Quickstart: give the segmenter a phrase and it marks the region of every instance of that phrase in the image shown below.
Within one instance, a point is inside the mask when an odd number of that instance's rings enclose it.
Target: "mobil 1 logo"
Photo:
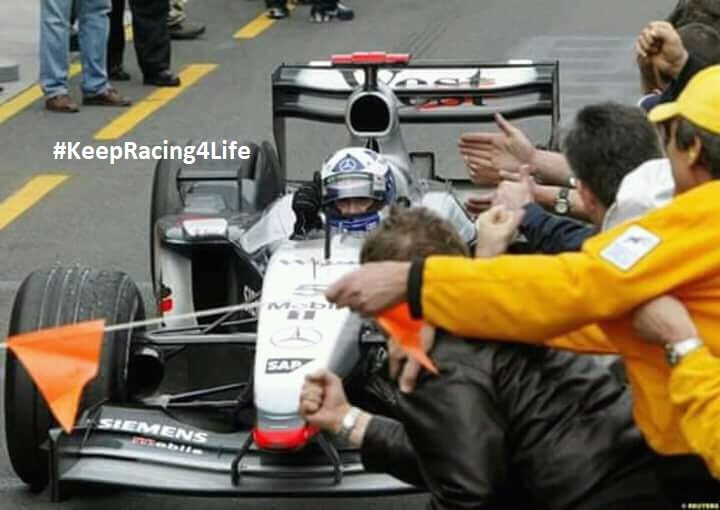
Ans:
[[[309,358],[272,358],[267,360],[265,373],[270,374],[286,374],[294,371],[313,360]]]

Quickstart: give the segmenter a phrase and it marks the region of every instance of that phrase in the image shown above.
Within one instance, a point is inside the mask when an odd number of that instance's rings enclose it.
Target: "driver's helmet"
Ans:
[[[396,200],[396,186],[391,163],[380,154],[370,149],[359,147],[349,147],[335,152],[323,165],[321,172],[322,203],[327,212],[328,222],[332,227],[351,232],[361,232],[371,230],[380,223],[382,209]],[[343,215],[335,204],[340,200],[350,198],[370,198],[374,200],[368,211],[350,216]]]

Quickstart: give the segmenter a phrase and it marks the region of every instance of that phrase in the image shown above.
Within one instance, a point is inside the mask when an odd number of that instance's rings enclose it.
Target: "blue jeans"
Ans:
[[[40,74],[40,84],[47,98],[68,94],[69,41],[71,12],[73,0],[41,0]],[[77,0],[77,10],[79,26],[79,40],[82,68],[82,88],[84,96],[104,93],[109,87],[106,65],[106,52],[109,29],[109,14],[111,0]]]

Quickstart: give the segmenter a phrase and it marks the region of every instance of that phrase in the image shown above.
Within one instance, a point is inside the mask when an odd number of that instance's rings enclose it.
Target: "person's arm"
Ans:
[[[579,251],[584,241],[597,233],[597,229],[578,222],[574,220],[552,215],[536,204],[532,203],[525,206],[525,214],[518,230],[527,238],[529,251],[534,253],[553,254],[571,251]]]
[[[538,176],[545,182],[549,184],[564,185],[568,183],[570,178],[573,174],[565,155],[559,152],[536,149],[529,164],[534,170],[534,175]]]
[[[470,260],[454,257],[433,257],[413,263],[406,275],[406,296],[415,317],[422,317],[432,324],[467,337],[507,339],[541,343],[548,338],[628,312],[640,304],[669,290],[718,270],[717,232],[720,228],[720,219],[713,206],[720,183],[711,183],[681,195],[669,206],[653,211],[633,224],[624,224],[585,241],[582,252],[548,256],[507,256],[486,260]]]
[[[410,443],[402,423],[392,419],[376,415],[372,415],[368,420],[362,435],[353,431],[356,435],[355,445],[359,446],[363,465],[369,472],[381,472],[389,474],[409,484],[419,487],[425,486],[417,457]]]
[[[554,210],[555,202],[559,192],[562,188],[561,186],[541,185],[536,185],[534,189],[534,198],[536,202],[548,210]],[[570,205],[568,216],[578,219],[585,220],[589,220],[584,205],[577,191],[572,188],[569,193],[568,198]]]
[[[714,477],[720,479],[720,358],[714,356],[707,348],[703,347],[689,354],[673,369],[670,381],[670,393],[673,404],[684,409],[681,424],[684,435],[692,450],[703,458]]]
[[[488,185],[497,184],[504,179],[516,180],[521,164],[531,165],[533,172],[547,182],[555,184],[566,184],[571,174],[569,164],[563,154],[536,148],[521,130],[509,122],[500,114],[496,114],[495,119],[500,132],[486,132],[464,133],[459,142],[460,153],[463,157],[470,177],[473,182],[480,185]]]
[[[701,345],[687,353],[673,366],[669,384],[670,396],[673,404],[681,410],[682,414],[680,422],[683,434],[691,449],[703,458],[715,477],[720,477],[720,398],[720,359]],[[698,330],[685,305],[673,296],[665,295],[641,306],[633,313],[633,325],[637,333],[648,342],[661,345],[676,345],[691,339],[700,339]]]
[[[364,467],[370,471],[388,473],[412,485],[423,486],[423,480],[417,458],[402,425],[398,422],[359,410],[359,414],[347,439],[350,445],[360,449]],[[300,396],[299,408],[301,415],[311,426],[333,434],[340,434],[343,421],[352,408],[347,399],[339,376],[325,370],[320,370],[312,374],[307,375]]]
[[[660,97],[660,103],[675,101],[691,79],[696,73],[708,66],[705,62],[690,54],[689,54],[686,62],[678,76],[670,82],[669,86],[665,88]]]

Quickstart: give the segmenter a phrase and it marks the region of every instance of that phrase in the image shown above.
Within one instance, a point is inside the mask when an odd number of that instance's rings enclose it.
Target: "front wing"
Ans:
[[[310,496],[376,496],[417,492],[418,489],[387,475],[367,472],[363,469],[358,450],[339,450],[343,474],[341,482],[335,483],[332,464],[316,452],[272,453],[260,451],[253,447],[241,458],[237,483],[232,482],[231,465],[250,432],[216,433],[184,424],[158,409],[122,407],[105,405],[97,410],[91,420],[68,435],[57,429],[50,430],[51,495],[54,502],[64,498],[72,487],[80,484],[93,484],[156,492],[204,495],[256,497]]]

